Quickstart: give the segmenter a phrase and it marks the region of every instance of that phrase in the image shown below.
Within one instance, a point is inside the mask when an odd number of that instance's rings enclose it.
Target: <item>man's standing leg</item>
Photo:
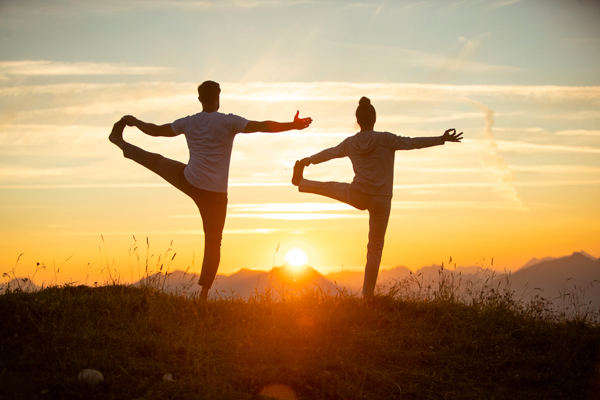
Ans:
[[[202,218],[205,241],[204,253],[201,274],[198,284],[202,287],[201,298],[206,299],[216,276],[220,262],[220,253],[223,230],[226,218],[227,204],[227,194],[196,189],[192,197],[198,207]]]

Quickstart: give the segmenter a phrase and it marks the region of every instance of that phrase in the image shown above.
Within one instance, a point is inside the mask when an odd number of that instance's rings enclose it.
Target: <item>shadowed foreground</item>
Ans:
[[[200,301],[179,296],[167,295],[148,288],[107,286],[98,288],[78,287],[48,288],[35,293],[8,292],[0,296],[0,398],[163,399],[258,399],[261,391],[286,399],[421,399],[436,398],[585,399],[599,391],[597,370],[600,345],[600,326],[580,319],[555,321],[518,307],[508,299],[497,298],[466,305],[450,300],[400,300],[397,295],[380,296],[369,302],[343,294],[329,295],[314,291],[276,303],[264,296],[245,302],[237,300]],[[105,381],[96,387],[77,382],[78,372],[87,368],[96,369],[104,375]],[[165,373],[171,373],[174,381],[162,381]]]

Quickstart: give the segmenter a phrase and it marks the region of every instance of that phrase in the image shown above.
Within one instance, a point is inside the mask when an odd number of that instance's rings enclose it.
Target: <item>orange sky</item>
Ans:
[[[195,88],[204,79],[218,80],[222,86],[221,111],[256,120],[290,121],[297,110],[315,121],[303,132],[241,135],[235,139],[230,175],[229,204],[220,273],[229,274],[242,268],[265,269],[284,263],[285,252],[297,246],[307,253],[310,265],[324,273],[363,268],[366,254],[367,214],[316,195],[299,194],[289,182],[294,161],[334,145],[357,131],[353,115],[361,95],[370,97],[378,113],[376,129],[407,136],[437,136],[450,127],[466,133],[463,143],[397,153],[393,207],[381,268],[403,265],[413,269],[452,259],[460,265],[479,265],[514,271],[533,257],[561,256],[582,250],[600,257],[600,74],[600,32],[597,7],[590,3],[571,6],[552,1],[544,9],[525,1],[463,2],[450,7],[444,2],[390,4],[383,2],[313,4],[305,2],[255,2],[245,8],[234,2],[144,2],[119,10],[107,5],[74,6],[60,0],[34,12],[27,5],[9,1],[0,5],[0,154],[0,272],[33,277],[36,282],[103,282],[115,273],[124,281],[137,280],[145,267],[146,237],[150,244],[151,268],[155,271],[169,248],[170,268],[199,272],[203,248],[202,224],[192,201],[123,156],[106,139],[113,123],[126,113],[160,124],[200,111]],[[128,127],[124,136],[138,146],[186,162],[187,152],[184,137],[156,139]],[[348,158],[309,167],[304,174],[311,179],[350,182],[353,173]],[[174,29],[152,29],[166,15]],[[202,28],[222,32],[209,39]],[[251,15],[264,23],[246,21]],[[37,262],[47,268],[36,273]]]

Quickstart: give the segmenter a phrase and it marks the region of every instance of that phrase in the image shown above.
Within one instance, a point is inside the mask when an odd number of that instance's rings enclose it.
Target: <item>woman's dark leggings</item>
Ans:
[[[210,289],[215,278],[220,262],[220,250],[223,231],[226,217],[227,203],[227,193],[209,191],[198,188],[189,183],[184,174],[186,164],[166,158],[159,154],[151,153],[126,142],[122,149],[125,157],[132,160],[154,172],[175,187],[190,197],[198,207],[202,220],[205,239],[204,255],[199,283],[203,288]]]
[[[347,183],[333,182],[324,182],[301,179],[298,189],[302,192],[317,194],[331,198],[348,204],[360,210],[368,210],[369,214],[369,230],[367,250],[367,259],[362,294],[368,297],[374,295],[375,288],[383,251],[385,235],[391,211],[391,204],[392,196],[373,196],[360,193],[351,189],[351,185]]]

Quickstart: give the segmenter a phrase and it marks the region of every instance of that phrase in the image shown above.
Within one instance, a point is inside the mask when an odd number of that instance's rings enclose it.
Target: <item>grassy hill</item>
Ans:
[[[264,393],[280,399],[583,399],[600,394],[600,325],[587,314],[568,317],[555,315],[541,302],[525,306],[515,302],[509,293],[500,293],[491,289],[460,300],[442,286],[424,298],[396,287],[370,301],[343,293],[329,294],[315,290],[274,302],[266,294],[246,301],[225,299],[202,302],[197,299],[166,294],[153,289],[113,285],[100,287],[51,287],[32,293],[9,291],[0,296],[0,399],[260,399]],[[94,387],[78,382],[78,372],[89,367],[102,372],[105,382]],[[173,382],[161,379],[170,372]]]

